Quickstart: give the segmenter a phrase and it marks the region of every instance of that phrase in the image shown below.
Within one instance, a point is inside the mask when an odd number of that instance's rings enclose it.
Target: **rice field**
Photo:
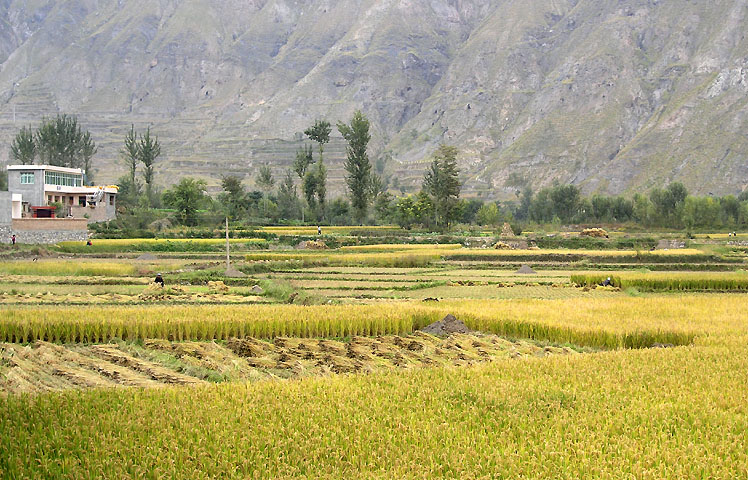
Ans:
[[[604,274],[576,274],[571,276],[571,282],[580,286],[592,286],[599,285],[609,277],[613,285],[620,288],[636,288],[643,291],[707,291],[711,290],[722,291],[748,291],[748,273],[742,271],[731,273],[696,272],[659,272],[639,273],[627,272],[608,275]]]
[[[318,251],[271,248],[234,255],[233,264],[245,276],[227,276],[220,253],[204,252],[190,260],[167,260],[167,249],[155,261],[114,257],[137,244],[124,241],[104,243],[99,255],[2,261],[0,268],[0,478],[592,478],[617,479],[748,478],[748,317],[744,257],[727,260],[715,249],[636,251],[466,249],[458,245],[365,245]],[[435,338],[417,330],[452,313],[472,331]],[[316,228],[267,227],[279,235],[316,235]],[[684,263],[704,271],[645,271],[647,264],[673,269]],[[346,235],[359,227],[323,228],[323,235]],[[165,272],[166,289],[149,285],[155,271]],[[610,276],[615,287],[589,288]],[[526,262],[535,273],[516,272]],[[730,272],[705,271],[716,265]],[[199,251],[195,243],[181,252]]]

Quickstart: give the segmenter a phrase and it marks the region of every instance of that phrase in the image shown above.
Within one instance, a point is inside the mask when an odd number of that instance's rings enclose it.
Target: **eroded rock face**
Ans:
[[[536,189],[557,180],[581,185],[584,190],[617,193],[636,187],[682,180],[693,193],[734,193],[748,183],[746,112],[742,100],[748,90],[746,7],[742,2],[708,2],[629,0],[531,2],[515,0],[433,1],[429,2],[236,0],[133,2],[24,2],[16,0],[0,4],[0,119],[0,141],[8,141],[20,127],[57,112],[76,113],[100,145],[97,179],[113,182],[124,171],[116,159],[128,126],[154,124],[166,152],[158,172],[167,183],[187,174],[219,179],[217,173],[246,175],[257,165],[268,162],[279,169],[288,167],[307,127],[318,117],[345,121],[360,107],[372,121],[372,154],[389,151],[395,159],[387,168],[407,190],[420,187],[422,160],[442,141],[458,146],[467,195],[483,191],[489,196],[513,197],[517,184],[529,180]],[[340,166],[345,154],[342,141],[336,136],[327,149],[331,196],[344,192]]]

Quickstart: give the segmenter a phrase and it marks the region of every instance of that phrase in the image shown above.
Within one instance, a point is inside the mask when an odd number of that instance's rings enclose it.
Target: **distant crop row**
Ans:
[[[161,239],[144,238],[140,239],[93,239],[91,246],[83,242],[61,242],[57,245],[60,251],[68,253],[102,253],[125,252],[202,252],[221,251],[225,244],[225,239],[217,238],[175,239]],[[266,247],[267,241],[260,238],[230,238],[230,242],[235,248],[239,246]]]
[[[634,287],[642,291],[707,291],[711,290],[722,291],[748,291],[748,274],[740,273],[670,272],[662,273],[622,273],[613,275],[599,274],[576,274],[571,276],[571,282],[578,286],[593,286],[600,285],[609,277],[613,286],[620,288]]]

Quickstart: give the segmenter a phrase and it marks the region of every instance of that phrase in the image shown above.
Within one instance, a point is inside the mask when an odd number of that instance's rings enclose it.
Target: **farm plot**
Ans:
[[[472,334],[453,334],[445,338],[418,332],[405,336],[353,337],[346,341],[278,337],[271,341],[248,338],[231,338],[225,342],[173,342],[155,339],[138,344],[125,342],[91,345],[58,345],[40,341],[30,345],[0,344],[0,393],[31,393],[82,388],[135,386],[150,387],[169,385],[196,385],[208,382],[243,382],[276,378],[292,378],[347,373],[370,373],[383,370],[445,366],[468,366],[504,358],[541,357],[558,354],[568,355],[578,352],[570,347],[543,345],[529,341],[511,341],[494,335]]]
[[[643,291],[748,291],[748,273],[741,271],[727,273],[697,272],[655,272],[645,273],[627,272],[608,274],[575,274],[571,276],[571,282],[580,286],[594,286],[599,285],[609,277],[614,286],[622,288],[636,288]]]
[[[678,298],[566,301],[524,301],[509,310],[508,316],[534,327],[561,327],[598,341],[612,332],[625,335],[644,331],[662,341],[664,332],[687,334],[688,346],[640,350],[618,350],[587,355],[553,355],[549,358],[501,359],[468,368],[417,368],[362,375],[337,375],[294,382],[270,382],[147,389],[97,389],[52,395],[10,396],[0,402],[0,440],[5,448],[0,467],[8,477],[86,477],[91,472],[113,479],[147,474],[170,478],[222,477],[227,478],[607,478],[676,479],[687,478],[745,478],[748,474],[747,438],[748,324],[743,301],[733,296],[713,295]],[[450,306],[490,318],[515,302],[465,303]],[[535,333],[562,336],[563,330],[534,328]]]

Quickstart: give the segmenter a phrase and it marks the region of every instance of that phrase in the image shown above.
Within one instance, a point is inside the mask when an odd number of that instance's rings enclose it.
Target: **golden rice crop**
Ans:
[[[427,250],[431,251],[444,250],[453,250],[462,248],[462,244],[375,244],[371,245],[361,245],[340,247],[339,251],[348,252],[393,251],[407,251],[414,250],[418,251]]]
[[[367,253],[345,253],[338,251],[316,251],[312,250],[300,252],[258,252],[245,255],[246,261],[300,261],[306,266],[336,266],[359,265],[370,267],[412,267],[426,265],[441,258],[441,253],[451,250],[425,249],[426,250],[373,252]]]
[[[130,275],[136,273],[136,266],[131,263],[103,262],[90,262],[77,260],[73,261],[68,261],[56,259],[46,259],[35,261],[7,261],[0,263],[0,274],[17,275],[68,275],[115,276],[121,276]]]
[[[745,327],[746,316],[743,298],[729,295],[687,297],[629,298],[486,301],[477,300],[441,302],[436,306],[428,306],[420,303],[306,306],[283,305],[219,306],[194,306],[42,307],[8,307],[1,310],[4,319],[0,323],[0,341],[25,342],[40,339],[57,342],[99,342],[118,338],[131,340],[151,338],[202,340],[223,339],[233,336],[251,336],[269,338],[277,336],[342,337],[353,334],[368,335],[407,333],[449,313],[455,314],[473,328],[503,335],[607,348],[641,347],[659,343],[690,344],[696,335]]]
[[[685,249],[663,250],[646,251],[626,250],[593,250],[571,249],[555,249],[527,250],[519,249],[513,250],[471,249],[463,249],[459,254],[465,254],[488,257],[495,256],[507,257],[516,256],[528,256],[565,255],[580,255],[594,257],[626,257],[645,256],[650,255],[658,257],[704,255],[703,251],[696,249]]]
[[[743,342],[664,349],[624,350],[593,354],[495,362],[466,369],[421,369],[377,374],[307,379],[293,382],[266,382],[186,388],[94,390],[35,396],[11,396],[0,401],[0,443],[3,447],[0,467],[7,478],[140,478],[478,478],[721,479],[748,478],[747,440],[748,422],[748,349],[744,340],[747,332],[744,314],[737,325]],[[730,331],[719,327],[729,319],[718,320],[718,339],[726,341]],[[716,302],[692,304],[704,316]],[[733,312],[719,309],[705,319],[707,332],[714,317]]]
[[[588,286],[599,285],[609,276],[613,285],[622,288],[634,287],[644,291],[677,291],[700,290],[744,291],[748,290],[748,274],[744,273],[704,272],[657,272],[645,273],[624,272],[613,274],[576,274],[571,276],[571,282],[579,286]]]
[[[404,305],[316,306],[276,305],[226,306],[174,306],[104,307],[61,307],[9,308],[0,310],[3,318],[0,322],[0,341],[23,343],[36,340],[59,342],[105,342],[117,338],[131,340],[154,338],[181,340],[207,340],[249,336],[264,338],[281,336],[320,337],[343,337],[351,335],[375,335],[408,333],[435,320],[439,312],[425,307]]]

